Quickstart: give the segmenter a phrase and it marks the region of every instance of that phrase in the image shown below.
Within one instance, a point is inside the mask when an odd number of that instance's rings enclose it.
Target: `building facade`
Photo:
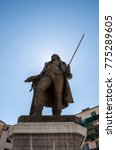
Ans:
[[[81,121],[81,125],[87,128],[87,136],[85,142],[83,146],[83,150],[99,150],[99,106],[96,106],[92,108],[87,108],[83,110],[79,113],[75,115],[78,117],[80,117]]]
[[[11,126],[4,123],[4,122],[0,120],[0,150],[10,150],[12,145],[11,144],[11,140],[9,136],[8,138],[8,131],[10,127]]]

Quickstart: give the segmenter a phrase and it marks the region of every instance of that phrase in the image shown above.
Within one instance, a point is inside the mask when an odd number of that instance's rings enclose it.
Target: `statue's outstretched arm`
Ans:
[[[39,79],[39,75],[35,75],[37,76],[32,76],[27,78],[25,81],[26,82],[34,82],[34,81]]]

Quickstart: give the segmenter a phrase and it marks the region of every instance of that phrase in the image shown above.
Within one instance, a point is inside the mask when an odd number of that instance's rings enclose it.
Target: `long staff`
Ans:
[[[70,65],[78,49],[84,37],[84,34],[83,34],[79,43],[71,59],[68,65]]]

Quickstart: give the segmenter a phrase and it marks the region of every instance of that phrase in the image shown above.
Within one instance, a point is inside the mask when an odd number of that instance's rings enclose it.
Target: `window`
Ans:
[[[95,116],[96,114],[96,112],[94,110],[92,113],[91,111],[91,116]]]
[[[81,150],[89,150],[89,148],[88,144],[84,144],[83,147],[83,149]]]
[[[7,143],[11,143],[11,141],[10,137],[7,137],[6,141]]]

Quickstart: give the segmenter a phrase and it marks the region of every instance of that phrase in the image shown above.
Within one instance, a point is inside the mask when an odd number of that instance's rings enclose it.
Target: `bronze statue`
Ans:
[[[69,103],[73,103],[73,100],[69,85],[68,80],[66,79],[70,79],[72,78],[72,74],[70,72],[70,66],[63,62],[57,54],[55,54],[51,56],[51,61],[47,62],[44,67],[42,71],[39,75],[33,76],[30,77],[25,80],[25,82],[32,82],[32,87],[34,92],[33,97],[32,103],[30,111],[30,115],[42,115],[42,111],[44,106],[53,108],[52,109],[52,114],[55,115],[61,115],[61,111],[69,105]]]

